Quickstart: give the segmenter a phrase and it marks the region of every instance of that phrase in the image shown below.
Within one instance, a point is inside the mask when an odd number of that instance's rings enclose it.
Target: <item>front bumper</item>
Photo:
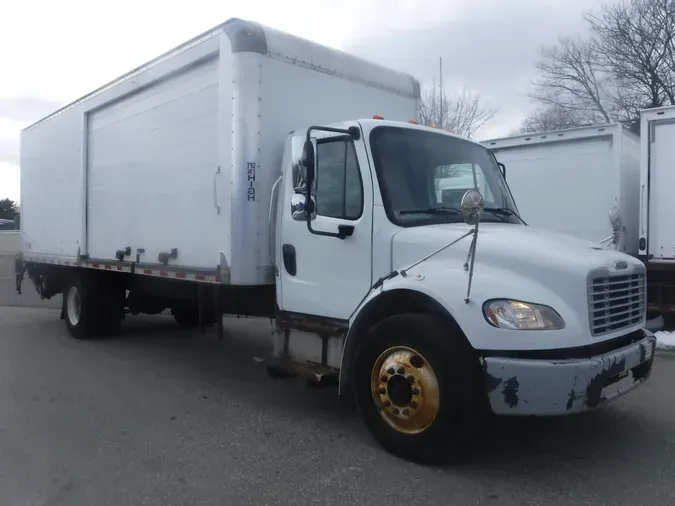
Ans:
[[[656,339],[651,332],[642,329],[643,337],[630,345],[586,359],[551,360],[493,357],[485,357],[486,388],[493,413],[501,415],[542,416],[571,414],[588,410],[619,397],[642,384],[650,375],[654,358]]]

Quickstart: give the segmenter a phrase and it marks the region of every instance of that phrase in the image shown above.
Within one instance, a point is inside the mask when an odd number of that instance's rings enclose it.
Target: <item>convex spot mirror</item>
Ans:
[[[613,206],[609,212],[609,220],[612,227],[613,231],[618,232],[621,228],[621,217],[620,212],[617,206]]]
[[[484,199],[481,193],[475,189],[470,189],[463,195],[461,202],[461,210],[465,223],[469,225],[474,225],[478,223],[484,208]]]
[[[291,211],[293,220],[298,221],[307,221],[308,212],[311,220],[316,219],[316,199],[313,194],[307,206],[307,198],[305,194],[293,193],[291,200]]]

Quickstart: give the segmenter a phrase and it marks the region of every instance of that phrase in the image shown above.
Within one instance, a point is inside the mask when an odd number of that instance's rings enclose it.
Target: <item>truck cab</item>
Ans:
[[[377,118],[295,130],[286,139],[281,178],[274,184],[270,214],[280,332],[275,348],[278,357],[314,361],[340,370],[340,390],[353,392],[372,433],[389,450],[410,459],[426,460],[448,452],[489,413],[509,415],[560,415],[588,410],[638,387],[650,374],[656,340],[645,328],[645,267],[640,261],[617,251],[604,250],[592,243],[530,227],[521,219],[498,162],[487,148],[441,130]],[[292,328],[321,335],[320,346]]]

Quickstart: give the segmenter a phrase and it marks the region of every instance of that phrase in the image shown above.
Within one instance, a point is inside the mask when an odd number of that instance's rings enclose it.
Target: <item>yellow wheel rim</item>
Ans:
[[[372,369],[371,378],[371,388],[374,401],[383,419],[393,428],[401,433],[410,434],[420,433],[430,426],[438,414],[440,399],[438,381],[434,370],[424,357],[412,348],[398,346],[387,349],[379,356]]]

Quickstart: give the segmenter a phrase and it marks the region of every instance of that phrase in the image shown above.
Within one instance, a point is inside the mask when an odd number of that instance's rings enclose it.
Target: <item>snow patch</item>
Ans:
[[[657,339],[657,343],[656,348],[660,350],[675,350],[675,331],[667,332],[669,331],[659,331],[654,333]]]
[[[645,321],[645,328],[651,332],[655,332],[663,330],[665,326],[664,318],[660,314],[658,317]]]

